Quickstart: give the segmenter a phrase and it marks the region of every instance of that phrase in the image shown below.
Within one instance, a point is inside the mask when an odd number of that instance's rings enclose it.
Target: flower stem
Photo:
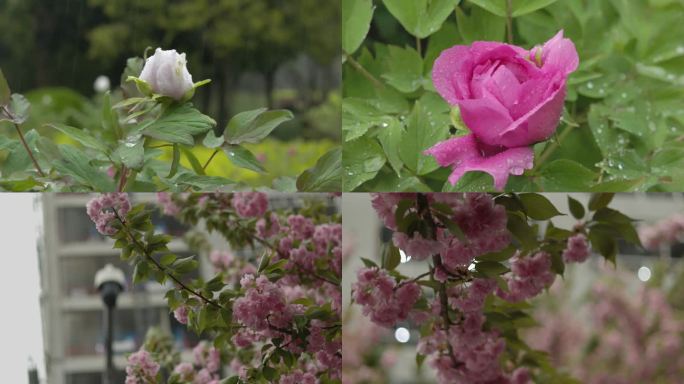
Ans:
[[[421,56],[422,58],[422,52],[421,39],[418,37],[416,37],[416,49],[420,57]]]
[[[574,127],[574,125],[568,125],[564,131],[558,136],[557,140],[552,142],[546,146],[542,153],[537,160],[536,164],[531,172],[532,174],[536,173],[541,165],[543,164],[560,145],[561,142],[567,137],[570,132]]]
[[[215,150],[210,157],[205,163],[202,168],[202,169],[206,171],[207,168],[210,163],[219,152],[220,151],[219,149],[215,149]]]
[[[123,192],[124,187],[126,184],[126,180],[128,171],[127,166],[123,165],[121,170],[121,174],[117,188],[117,192]]]
[[[512,15],[512,0],[506,0],[506,8],[507,18],[506,22],[507,30],[507,40],[509,44],[513,44],[513,36]]]
[[[379,80],[369,72],[357,61],[350,55],[346,53],[343,53],[345,58],[350,65],[364,77],[370,81],[376,88],[383,89],[385,88],[385,85]]]
[[[37,171],[41,177],[45,177],[45,174],[39,165],[37,161],[29,147],[20,128],[19,124],[12,122],[18,134],[23,145],[34,165]],[[15,119],[13,115],[6,106],[3,106],[4,113],[11,119]]]

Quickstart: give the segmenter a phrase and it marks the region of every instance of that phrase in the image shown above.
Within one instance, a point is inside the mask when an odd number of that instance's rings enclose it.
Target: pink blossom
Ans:
[[[396,246],[414,259],[417,260],[423,260],[428,258],[435,254],[439,253],[444,249],[444,245],[439,241],[424,238],[419,232],[414,232],[411,236],[401,232],[395,232],[393,236],[393,241]]]
[[[315,230],[314,224],[312,220],[302,215],[291,215],[287,217],[287,221],[289,228],[289,236],[296,240],[301,240],[310,238],[313,234]]]
[[[215,269],[222,271],[226,270],[231,267],[234,260],[234,256],[230,251],[226,250],[213,250],[210,254],[209,258],[211,262]]]
[[[194,375],[195,371],[193,365],[190,363],[185,362],[179,364],[174,368],[173,372],[179,375],[179,378],[184,381],[191,381]]]
[[[539,294],[543,290],[551,285],[555,279],[555,275],[551,269],[551,256],[545,252],[539,252],[535,254],[525,257],[518,255],[513,258],[511,264],[511,273],[506,276],[509,292],[498,289],[497,294],[504,299],[510,301],[519,301],[531,298]]]
[[[131,209],[130,202],[126,193],[105,193],[91,200],[87,204],[87,213],[90,218],[96,225],[97,231],[104,235],[113,235],[118,231],[112,225],[117,219],[117,215],[123,221],[126,215]]]
[[[577,68],[579,60],[573,43],[560,32],[541,47],[536,47],[529,51],[516,46],[494,42],[475,42],[469,46],[458,45],[445,50],[434,63],[432,77],[436,89],[449,104],[459,107],[462,120],[471,132],[468,136],[453,138],[438,144],[426,152],[434,156],[441,166],[453,166],[453,172],[448,180],[454,185],[466,171],[480,170],[491,174],[497,190],[505,187],[509,174],[519,174],[532,167],[533,154],[530,146],[538,142],[547,140],[555,131],[561,115],[566,92],[567,76]]]
[[[188,307],[184,306],[180,306],[173,311],[175,319],[180,323],[183,324],[187,324],[188,322],[188,315],[189,311]]]
[[[369,316],[373,322],[381,326],[390,327],[399,321],[405,320],[408,316],[413,306],[420,297],[421,293],[420,287],[414,282],[404,282],[397,285],[395,280],[384,271],[377,268],[361,268],[357,274],[358,280],[352,285],[353,293],[353,298],[358,304],[363,306],[363,311],[364,315]]]
[[[258,236],[264,239],[267,239],[278,234],[281,229],[277,213],[271,213],[270,217],[266,218],[262,218],[258,220],[255,227],[257,232]]]
[[[157,199],[159,204],[162,205],[164,214],[171,216],[174,216],[180,213],[180,207],[174,202],[169,193],[165,192],[157,192]]]
[[[233,316],[235,320],[256,331],[262,331],[270,329],[271,327],[284,328],[288,327],[292,315],[283,295],[283,291],[264,276],[260,276],[256,278],[252,275],[246,275],[241,280],[241,285],[246,291],[244,295],[235,300],[233,307]]]
[[[303,372],[298,370],[293,373],[282,375],[278,383],[281,384],[316,384],[319,382],[316,378],[312,373],[308,372]]]
[[[127,375],[125,383],[144,384],[156,382],[156,376],[159,371],[160,366],[157,362],[153,361],[151,355],[143,349],[142,349],[130,355],[127,360],[126,373]]]
[[[566,249],[562,253],[563,260],[567,263],[576,262],[584,262],[589,255],[589,245],[586,236],[580,233],[579,233],[568,238],[567,243]]]
[[[232,206],[241,217],[255,217],[262,216],[266,211],[268,207],[268,197],[265,193],[259,192],[239,192],[233,194],[232,201]]]

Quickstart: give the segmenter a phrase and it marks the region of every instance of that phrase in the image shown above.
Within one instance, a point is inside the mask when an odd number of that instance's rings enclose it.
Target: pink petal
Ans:
[[[518,119],[502,134],[498,144],[508,147],[514,147],[530,145],[542,141],[546,140],[553,135],[558,125],[562,114],[566,92],[565,83],[561,82],[560,86],[544,101],[540,103],[527,113]]]
[[[459,100],[465,99],[470,97],[469,86],[469,78],[472,71],[473,64],[468,46],[457,45],[442,52],[433,65],[432,77],[434,86],[440,95],[451,105],[456,105]]]
[[[566,75],[576,70],[579,64],[579,58],[575,46],[571,40],[563,37],[563,30],[560,30],[556,35],[544,44],[542,52],[543,71],[561,71]]]
[[[498,190],[504,189],[510,174],[521,175],[525,169],[531,169],[533,165],[534,155],[532,147],[501,148],[499,152],[491,153],[485,153],[473,134],[457,137],[441,142],[429,149],[425,153],[433,156],[441,166],[453,166],[449,181],[453,186],[467,171],[482,171],[490,174],[494,180],[494,187]]]
[[[501,104],[497,98],[487,93],[483,99],[476,99],[462,100],[458,101],[461,117],[466,126],[483,142],[492,145],[499,145],[500,136],[513,122],[508,110]]]

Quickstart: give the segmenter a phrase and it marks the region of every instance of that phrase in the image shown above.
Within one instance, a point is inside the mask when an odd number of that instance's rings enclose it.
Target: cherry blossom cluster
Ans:
[[[180,213],[180,208],[173,200],[170,193],[164,192],[157,192],[157,198],[158,202],[162,208],[164,214],[171,216],[176,215]]]
[[[239,326],[230,339],[232,344],[238,348],[259,350],[263,344],[275,339],[281,340],[282,348],[296,355],[307,354],[312,359],[300,359],[292,370],[281,375],[279,381],[283,383],[318,381],[319,373],[326,372],[332,379],[341,377],[341,337],[330,338],[328,332],[334,324],[320,320],[310,320],[306,334],[296,333],[296,318],[304,316],[307,307],[297,302],[311,299],[316,307],[329,305],[340,315],[342,297],[339,284],[322,275],[323,269],[335,276],[341,276],[342,250],[342,226],[338,223],[324,221],[320,223],[302,213],[287,213],[269,210],[267,194],[258,191],[232,194],[206,194],[195,200],[200,209],[211,210],[214,214],[203,216],[210,220],[223,212],[229,213],[226,226],[230,227],[233,220],[242,228],[253,226],[252,238],[257,243],[274,252],[269,253],[270,264],[285,260],[283,277],[275,280],[259,273],[254,264],[236,255],[230,250],[212,250],[208,257],[216,272],[222,274],[224,282],[239,289],[240,294],[232,303],[232,319]],[[250,360],[236,356],[230,362],[231,370],[246,380],[249,368],[260,365],[261,355],[256,352]],[[173,204],[175,214],[182,218],[184,210],[194,199],[174,196],[166,204]],[[189,311],[195,310],[182,305],[174,311],[174,316],[182,323],[187,323]]]
[[[268,208],[268,198],[265,193],[255,192],[241,192],[233,194],[232,200],[232,206],[240,216],[247,218],[252,217],[258,217],[263,215]]]
[[[120,218],[124,218],[131,208],[129,199],[127,193],[105,193],[89,201],[86,207],[88,216],[95,223],[97,231],[104,235],[114,235],[117,231],[111,224],[115,221],[117,214]]]
[[[161,366],[153,360],[149,352],[143,349],[142,349],[130,355],[127,360],[125,384],[151,384],[157,382],[156,378]]]
[[[396,231],[396,210],[400,201],[407,199],[416,199],[415,194],[375,194],[372,203],[380,218],[389,229],[394,230],[393,241],[395,245],[416,260],[422,260],[440,253],[443,265],[449,273],[461,267],[468,267],[477,255],[498,251],[506,247],[510,241],[510,236],[506,228],[507,219],[505,207],[495,204],[492,198],[486,194],[470,194],[437,193],[427,195],[428,201],[445,205],[449,207],[451,211],[450,219],[457,223],[468,240],[463,242],[444,228],[438,228],[434,239],[426,238],[419,232],[407,233]],[[418,207],[411,207],[409,211],[415,211]]]
[[[568,238],[566,248],[562,254],[563,260],[567,263],[579,263],[583,262],[587,259],[590,254],[590,247],[587,239],[585,235],[581,233],[578,233]]]
[[[643,245],[647,248],[652,250],[656,250],[662,245],[669,245],[677,242],[684,238],[684,214],[675,214],[668,218],[662,220],[651,225],[646,225],[639,228],[639,236]]]
[[[435,296],[425,295],[417,279],[406,279],[379,267],[366,267],[359,270],[351,291],[354,302],[362,307],[362,313],[379,326],[392,327],[398,322],[407,320],[430,326],[432,332],[423,332],[418,345],[418,353],[427,357],[428,364],[435,369],[439,383],[486,383],[531,384],[532,376],[528,368],[502,364],[503,353],[506,348],[506,339],[498,328],[487,324],[484,307],[488,298],[494,296],[511,303],[533,298],[550,286],[555,279],[551,255],[546,251],[516,252],[508,261],[510,271],[499,276],[498,280],[473,273],[473,267],[478,268],[477,256],[501,251],[511,244],[512,237],[507,227],[508,215],[505,207],[496,203],[491,195],[480,193],[420,194],[373,194],[372,205],[387,228],[394,231],[392,239],[395,246],[415,260],[432,259],[432,264],[428,273],[431,287],[437,282],[443,288],[433,288]],[[589,247],[586,236],[578,231],[568,239],[562,254],[565,262],[582,262],[589,256]],[[416,305],[422,299],[428,301],[428,308]],[[398,220],[413,220],[414,224],[406,224]],[[451,229],[456,224],[461,233]]]
[[[395,279],[387,274],[387,272],[376,267],[360,269],[357,274],[357,280],[353,285],[353,297],[356,303],[363,306],[363,314],[369,317],[376,324],[389,327],[400,321],[406,320],[414,305],[421,295],[420,287],[415,282],[397,283]]]
[[[507,280],[508,288],[508,292],[501,289],[497,289],[497,295],[506,300],[514,302],[525,300],[535,297],[554,282],[555,278],[555,274],[551,269],[551,256],[545,252],[539,252],[531,256],[521,257],[519,253],[511,261],[511,272],[503,278]]]
[[[684,323],[668,300],[668,295],[663,289],[641,284],[637,290],[630,286],[634,276],[609,267],[601,270],[601,277],[588,291],[589,306],[587,311],[589,318],[567,308],[577,308],[564,286],[556,286],[548,300],[542,302],[535,317],[540,320],[540,326],[531,330],[525,337],[533,347],[549,351],[552,361],[567,368],[580,382],[589,384],[642,382],[647,383],[678,383],[684,375],[684,343],[682,339]]]

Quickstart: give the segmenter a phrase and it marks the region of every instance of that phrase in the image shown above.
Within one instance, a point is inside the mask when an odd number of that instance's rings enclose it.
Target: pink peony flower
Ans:
[[[481,171],[491,174],[496,188],[501,190],[505,187],[509,174],[519,175],[533,166],[533,153],[531,145],[548,139],[555,131],[561,115],[566,92],[567,76],[577,68],[579,60],[574,44],[560,32],[541,47],[536,47],[528,51],[519,47],[496,42],[476,42],[469,46],[458,45],[444,51],[435,62],[432,75],[435,88],[448,103],[459,107],[462,119],[471,132],[468,136],[457,137],[441,142],[425,152],[435,157],[440,166],[453,166],[449,180],[453,185],[468,171]]]

